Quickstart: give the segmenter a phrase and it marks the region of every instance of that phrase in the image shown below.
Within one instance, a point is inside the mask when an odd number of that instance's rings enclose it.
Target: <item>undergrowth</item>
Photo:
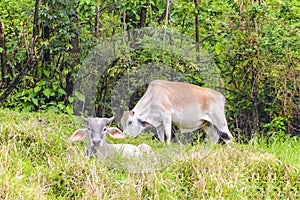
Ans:
[[[0,109],[0,199],[300,199],[300,181],[299,138],[293,138],[277,136],[272,139],[256,138],[249,144],[234,144],[232,149],[217,144],[207,155],[203,156],[203,146],[198,144],[188,148],[181,154],[176,152],[172,154],[171,149],[177,146],[168,147],[164,144],[154,141],[147,135],[137,138],[128,138],[122,142],[138,144],[147,143],[153,147],[158,157],[164,160],[171,159],[158,168],[142,173],[132,173],[123,168],[118,167],[118,163],[113,166],[107,165],[107,163],[96,159],[89,159],[84,156],[84,146],[79,143],[70,143],[68,139],[74,130],[85,125],[78,117],[51,113],[23,113]]]

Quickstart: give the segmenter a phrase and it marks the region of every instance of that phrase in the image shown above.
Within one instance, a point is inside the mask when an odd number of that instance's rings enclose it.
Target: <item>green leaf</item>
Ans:
[[[36,86],[34,89],[34,93],[38,93],[42,88],[40,86]]]
[[[224,49],[224,45],[221,43],[217,42],[215,45],[215,51],[218,56]]]
[[[64,95],[67,93],[61,88],[59,88],[58,91],[59,94]]]
[[[73,97],[71,96],[68,97],[68,102],[71,103],[73,102]]]
[[[45,77],[46,75],[49,79],[50,73],[49,71],[44,69],[43,72],[45,75]]]
[[[79,92],[75,92],[75,96],[76,96],[78,100],[84,102],[85,100],[85,96]]]
[[[43,89],[43,93],[48,99],[50,97],[51,93],[51,89],[47,88],[44,90]]]
[[[41,86],[46,85],[46,82],[47,81],[43,80],[36,83],[37,86]]]
[[[232,81],[232,77],[231,76],[227,76],[226,81],[227,84],[230,84]]]
[[[67,114],[72,115],[73,113],[73,108],[71,104],[69,104],[66,108],[66,110]]]
[[[28,96],[30,99],[36,96],[36,94],[35,93],[31,91],[29,94],[29,96]]]
[[[34,104],[34,105],[38,106],[38,99],[33,98],[31,99]]]
[[[26,112],[29,112],[33,110],[34,106],[32,105],[27,105],[29,106],[25,106],[22,110]]]
[[[223,63],[224,62],[226,58],[224,54],[219,54],[218,58],[220,63]]]

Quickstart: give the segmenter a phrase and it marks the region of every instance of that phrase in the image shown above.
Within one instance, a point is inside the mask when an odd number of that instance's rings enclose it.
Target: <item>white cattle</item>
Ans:
[[[112,154],[116,153],[124,157],[138,156],[147,153],[152,152],[152,148],[146,144],[142,144],[137,146],[130,144],[111,144],[107,143],[106,138],[107,132],[111,137],[116,138],[124,138],[125,136],[122,131],[117,128],[110,128],[106,126],[114,119],[114,117],[110,118],[87,118],[81,117],[87,123],[88,127],[84,129],[79,129],[74,132],[70,138],[70,141],[73,142],[81,140],[87,136],[88,136],[89,140],[89,146],[87,151],[87,155],[91,157],[95,154],[99,157],[106,157]]]
[[[171,136],[171,129],[172,123],[178,127],[183,134],[201,128],[207,133],[212,143],[217,143],[220,137],[224,139],[227,144],[233,137],[229,130],[225,116],[225,97],[220,93],[212,89],[204,88],[194,85],[186,83],[160,80],[154,80],[149,85],[145,93],[132,110],[124,112],[121,121],[124,132],[136,137],[142,131],[149,126],[155,127],[159,138],[162,142],[166,139],[167,144],[170,144]]]

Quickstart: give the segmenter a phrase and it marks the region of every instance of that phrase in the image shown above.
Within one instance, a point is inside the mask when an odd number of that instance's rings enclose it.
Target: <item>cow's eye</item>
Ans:
[[[132,121],[130,121],[129,120],[128,125],[131,125],[132,123]]]
[[[87,131],[91,131],[91,128],[90,127],[86,128],[89,130]]]
[[[107,131],[107,127],[104,127],[103,130],[103,132]]]

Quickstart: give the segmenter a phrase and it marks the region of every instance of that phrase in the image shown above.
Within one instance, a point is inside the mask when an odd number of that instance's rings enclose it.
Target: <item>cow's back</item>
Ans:
[[[202,125],[201,119],[209,121],[215,121],[209,119],[219,117],[213,115],[224,113],[225,98],[222,94],[214,90],[208,88],[204,88],[194,85],[186,83],[180,82],[173,82],[161,80],[155,80],[150,83],[146,92],[138,104],[140,103],[139,108],[147,110],[156,106],[160,106],[164,112],[171,113],[173,123],[184,129],[192,129],[197,128]],[[219,119],[215,122],[218,123]]]
[[[161,101],[167,97],[168,97],[174,107],[179,106],[180,108],[198,105],[201,110],[208,110],[211,104],[217,103],[225,105],[225,100],[224,96],[220,93],[212,89],[208,88],[204,88],[194,85],[182,82],[175,82],[160,80],[153,80],[149,85],[150,90],[147,91],[149,96],[154,96],[151,97],[157,101]]]

